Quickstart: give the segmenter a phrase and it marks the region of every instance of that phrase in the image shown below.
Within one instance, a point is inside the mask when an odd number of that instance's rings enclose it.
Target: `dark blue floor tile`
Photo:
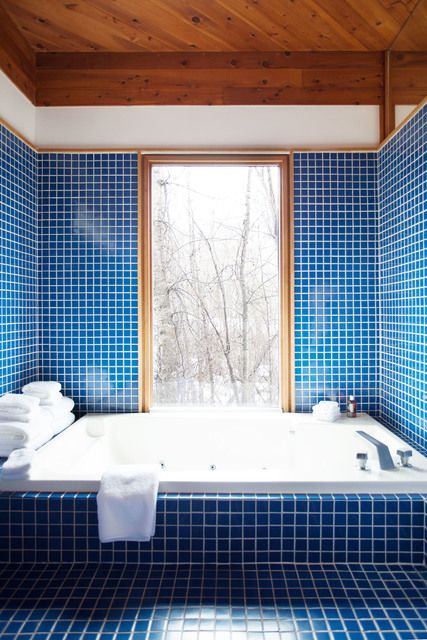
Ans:
[[[427,571],[421,567],[336,565],[258,565],[205,567],[196,565],[164,566],[150,565],[5,565],[0,570],[0,640],[170,640],[427,640]]]

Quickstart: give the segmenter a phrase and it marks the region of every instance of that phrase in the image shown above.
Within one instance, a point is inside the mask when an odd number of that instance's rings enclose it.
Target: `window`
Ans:
[[[146,167],[145,178],[149,183],[150,225],[145,227],[151,237],[150,311],[152,315],[150,369],[152,406],[277,407],[281,405],[281,285],[280,274],[281,254],[282,164],[271,159],[246,162],[244,158],[218,162],[204,158],[200,163],[182,157],[177,161],[158,157]]]

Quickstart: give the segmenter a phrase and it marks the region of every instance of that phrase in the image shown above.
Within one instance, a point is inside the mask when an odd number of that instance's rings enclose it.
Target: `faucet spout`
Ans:
[[[358,436],[359,435],[376,447],[380,464],[380,468],[384,470],[390,470],[395,468],[395,466],[389,450],[388,446],[383,443],[375,438],[364,431],[357,431]]]

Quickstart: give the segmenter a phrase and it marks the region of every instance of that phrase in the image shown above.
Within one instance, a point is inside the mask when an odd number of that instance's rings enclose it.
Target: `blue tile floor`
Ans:
[[[398,566],[320,565],[221,566],[215,567],[191,566],[89,565],[5,565],[0,570],[0,637],[4,640],[61,640],[245,640],[392,640],[427,639],[427,568]]]

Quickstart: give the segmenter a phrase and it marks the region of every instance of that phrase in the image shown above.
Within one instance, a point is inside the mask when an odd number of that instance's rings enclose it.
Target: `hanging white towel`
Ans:
[[[1,474],[2,479],[6,480],[9,479],[11,480],[17,478],[27,478],[29,477],[32,464],[36,451],[31,448],[23,448],[12,451],[8,458],[2,467]]]
[[[0,397],[0,419],[13,420],[17,420],[25,422],[31,420],[32,418],[39,409],[40,399],[30,396],[26,396],[22,394],[7,393]]]
[[[99,535],[101,542],[109,542],[121,540],[132,541],[149,541],[154,534],[156,521],[156,505],[159,481],[157,467],[145,465],[118,465],[111,468],[103,474],[97,498]]]

